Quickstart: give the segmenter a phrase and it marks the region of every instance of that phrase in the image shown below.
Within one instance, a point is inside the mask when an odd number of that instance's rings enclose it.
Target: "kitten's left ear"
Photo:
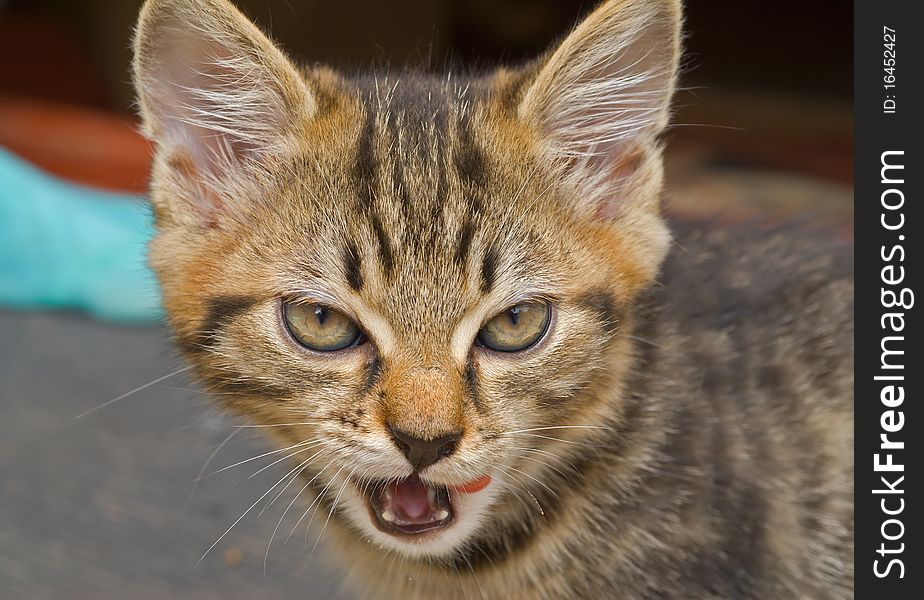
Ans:
[[[256,188],[262,175],[286,156],[299,129],[309,121],[316,109],[316,102],[297,70],[275,45],[227,0],[147,0],[142,10],[135,36],[134,76],[144,131],[157,145],[155,185],[171,185],[164,209],[177,220],[214,223],[236,208],[231,205],[248,185]]]
[[[578,189],[579,210],[605,217],[614,217],[636,208],[657,209],[662,183],[660,148],[657,137],[667,123],[671,96],[674,90],[680,52],[681,0],[608,0],[586,18],[540,66],[524,92],[518,108],[519,117],[534,126],[540,136],[543,153],[562,170],[562,178]]]

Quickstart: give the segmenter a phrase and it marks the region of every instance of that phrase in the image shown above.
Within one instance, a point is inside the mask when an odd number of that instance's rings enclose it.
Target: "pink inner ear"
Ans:
[[[246,65],[250,57],[237,55],[226,46],[218,42],[194,39],[187,35],[173,35],[167,41],[160,62],[157,88],[151,92],[162,96],[155,109],[163,127],[163,134],[170,141],[187,149],[192,159],[201,169],[212,175],[219,175],[222,166],[241,162],[260,148],[255,133],[266,126],[253,123],[254,119],[270,117],[265,98],[260,98],[260,91],[255,89],[266,80],[256,70],[256,65]],[[264,90],[265,94],[272,95],[271,90]]]
[[[613,188],[615,194],[619,194],[623,187],[620,182],[629,182],[640,167],[644,157],[644,150],[633,145],[625,147],[622,152],[618,153],[613,160],[608,161],[607,169],[609,174],[608,180],[614,183]],[[618,198],[608,198],[604,201],[599,203],[595,212],[597,217],[610,220],[618,215],[620,203]]]
[[[178,149],[169,159],[169,166],[172,170],[182,181],[188,197],[189,203],[198,215],[202,225],[208,228],[216,228],[219,223],[219,217],[225,207],[221,198],[206,182],[199,170],[200,166],[189,154],[186,150]]]
[[[548,142],[551,154],[575,159],[569,161],[580,173],[579,178],[613,182],[633,172],[639,164],[628,145],[636,145],[641,139],[651,141],[665,124],[677,66],[679,18],[659,2],[627,0],[623,2],[605,2],[567,38],[542,67],[520,106],[520,114],[535,123]]]
[[[291,106],[308,104],[303,98],[286,98],[283,90],[297,90],[291,83],[294,74],[283,71],[291,67],[274,65],[256,54],[261,51],[246,41],[237,40],[238,47],[229,46],[233,41],[198,38],[188,31],[172,30],[164,34],[152,59],[145,80],[145,102],[151,116],[152,132],[172,171],[177,183],[186,191],[188,203],[208,226],[216,225],[231,198],[242,203],[241,190],[259,180],[271,154],[284,150],[286,137],[297,117],[289,111]]]
[[[312,114],[313,102],[298,72],[276,48],[248,23],[231,23],[221,20],[198,24],[179,22],[179,15],[162,21],[148,34],[151,40],[143,55],[140,81],[146,106],[154,115],[155,135],[163,147],[183,147],[196,164],[200,173],[220,178],[224,175],[238,175],[237,169],[255,166],[264,155],[278,150],[297,119]]]
[[[178,210],[197,217],[211,227],[231,213],[243,214],[247,203],[260,196],[261,187],[275,164],[290,148],[290,142],[297,129],[312,118],[316,104],[298,69],[243,15],[225,0],[161,0],[145,4],[136,37],[135,76],[146,132],[157,142],[158,162],[172,187],[170,203]]]

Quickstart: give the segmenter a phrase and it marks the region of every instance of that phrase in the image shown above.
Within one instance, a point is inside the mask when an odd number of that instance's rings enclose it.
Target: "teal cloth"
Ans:
[[[146,245],[153,232],[151,210],[141,197],[115,194],[67,183],[43,172],[0,148],[0,305],[20,309],[71,309],[83,311],[102,319],[128,323],[153,323],[163,318],[157,282],[146,262]]]

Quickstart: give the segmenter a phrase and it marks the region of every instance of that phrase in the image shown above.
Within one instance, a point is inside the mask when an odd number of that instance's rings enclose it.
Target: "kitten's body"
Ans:
[[[793,230],[734,234],[704,227],[677,228],[677,243],[663,266],[670,239],[659,209],[662,179],[659,133],[665,125],[679,51],[679,3],[667,0],[612,0],[604,4],[553,53],[527,68],[463,80],[407,75],[348,80],[322,68],[301,73],[225,0],[150,0],[139,24],[136,75],[147,132],[159,143],[152,189],[160,231],[150,250],[171,323],[186,354],[226,408],[269,427],[283,446],[295,448],[293,476],[301,476],[320,520],[370,594],[388,598],[844,598],[852,583],[851,387],[850,255]],[[449,493],[449,517],[421,534],[390,530],[381,507],[387,489],[411,493],[414,484]],[[365,332],[360,342],[333,353],[297,343],[285,310],[307,304],[335,312]],[[549,321],[538,340],[508,353],[481,344],[483,327],[525,302],[548,306]],[[429,464],[419,465],[393,431],[427,442],[458,432],[458,444]]]
[[[381,597],[511,598],[718,599],[848,598],[852,596],[853,491],[852,480],[853,283],[850,247],[803,226],[725,231],[710,223],[674,223],[675,244],[657,285],[629,311],[624,332],[633,338],[633,366],[622,393],[626,401],[623,419],[610,414],[598,423],[609,427],[579,447],[564,442],[553,448],[560,472],[544,475],[551,490],[532,485],[536,505],[499,515],[470,550],[444,568],[407,562],[355,540],[350,532],[338,537],[353,573],[386,591]]]

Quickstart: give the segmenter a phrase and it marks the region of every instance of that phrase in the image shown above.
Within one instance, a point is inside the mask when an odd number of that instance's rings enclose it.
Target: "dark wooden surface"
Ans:
[[[302,528],[284,546],[278,538],[270,551],[264,578],[263,563],[268,541],[280,515],[294,493],[294,485],[260,518],[256,514],[262,503],[197,565],[200,556],[264,490],[286,473],[281,464],[248,481],[247,477],[268,461],[264,458],[202,480],[190,501],[195,478],[210,454],[236,425],[214,412],[183,373],[79,419],[75,416],[180,367],[164,330],[153,328],[120,328],[68,315],[0,312],[0,535],[0,597],[4,599],[169,599],[350,598],[338,590],[342,581],[323,542],[311,553],[319,528],[313,528],[306,541]],[[256,432],[247,428],[236,435],[212,461],[206,473],[267,450]],[[280,529],[284,538],[302,511],[295,506]]]

